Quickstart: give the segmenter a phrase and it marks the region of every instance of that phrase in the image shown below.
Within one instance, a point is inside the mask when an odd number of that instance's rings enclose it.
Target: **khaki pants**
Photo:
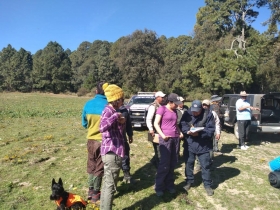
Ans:
[[[103,182],[101,190],[101,198],[100,209],[103,210],[111,210],[114,196],[114,194],[116,191],[117,182],[119,177],[119,173],[122,165],[122,158],[114,153],[111,152],[101,157],[104,164],[104,171]]]

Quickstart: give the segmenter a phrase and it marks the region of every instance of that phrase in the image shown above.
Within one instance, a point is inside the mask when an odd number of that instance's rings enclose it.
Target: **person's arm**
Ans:
[[[207,118],[205,128],[200,132],[199,133],[201,138],[207,138],[209,139],[213,137],[215,130],[215,122],[213,114],[212,113],[208,115]]]
[[[148,128],[150,133],[153,135],[154,135],[154,131],[152,122],[155,112],[155,107],[156,106],[152,105],[150,106],[149,106],[146,118],[146,124]]]
[[[86,128],[88,127],[88,123],[86,115],[85,106],[82,112],[82,125],[85,129]]]
[[[249,103],[243,103],[239,108],[238,106],[238,110],[241,111],[248,109],[248,108],[252,110],[261,110],[259,108],[251,106],[250,105]]]
[[[132,143],[133,141],[133,130],[130,117],[129,114],[127,114],[126,119],[126,132],[128,137],[129,143]]]
[[[101,118],[100,125],[99,129],[101,133],[106,131],[111,128],[113,123],[119,119],[122,115],[121,113],[116,112],[112,114],[112,112],[105,108],[102,114]]]
[[[165,135],[162,131],[160,127],[160,123],[162,118],[162,116],[158,114],[157,113],[155,118],[154,125],[154,126],[159,135],[166,141],[169,139],[169,136],[165,136]]]
[[[182,116],[181,121],[180,119],[180,124],[181,132],[184,134],[186,135],[184,136],[188,135],[188,131],[190,130],[191,118],[190,114],[189,114],[187,110]]]
[[[216,112],[214,111],[212,111],[214,117],[215,123],[215,139],[217,140],[221,139],[220,138],[221,131],[220,120]]]
[[[180,139],[184,137],[184,136],[180,129],[178,124],[176,123],[177,130],[180,135],[179,134]]]

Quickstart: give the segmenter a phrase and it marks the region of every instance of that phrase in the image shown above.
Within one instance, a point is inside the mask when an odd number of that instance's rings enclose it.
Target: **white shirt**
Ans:
[[[150,105],[148,109],[148,110],[146,118],[146,124],[149,130],[149,131],[153,131],[154,130],[153,127],[152,121],[155,114],[155,112],[156,110],[154,105]]]
[[[216,112],[214,111],[212,111],[215,121],[215,134],[220,134],[221,133],[220,120]]]

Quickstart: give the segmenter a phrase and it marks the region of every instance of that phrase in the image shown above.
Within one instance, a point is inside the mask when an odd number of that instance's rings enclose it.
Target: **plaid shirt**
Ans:
[[[101,116],[101,120],[99,129],[102,134],[101,153],[102,156],[106,155],[108,152],[112,152],[119,156],[124,157],[124,141],[123,132],[125,124],[122,124],[118,123],[117,118],[118,120],[118,114],[114,108],[108,105],[107,105],[103,111]]]

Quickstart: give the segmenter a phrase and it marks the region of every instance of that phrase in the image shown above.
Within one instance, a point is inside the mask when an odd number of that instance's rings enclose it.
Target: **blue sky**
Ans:
[[[168,0],[1,0],[0,5],[0,51],[10,43],[18,51],[21,47],[33,54],[37,51],[44,48],[51,41],[57,41],[65,50],[68,48],[72,51],[76,50],[83,41],[87,41],[92,42],[96,40],[104,40],[114,42],[121,37],[132,34],[136,30],[144,30],[145,28],[156,32],[158,36],[165,35],[167,38],[182,35],[191,35],[196,21],[196,14],[199,8],[205,5],[204,0],[176,0],[172,1]],[[262,9],[257,21],[252,25],[261,32],[265,31],[266,27],[261,26],[261,22],[269,18],[269,11]]]

